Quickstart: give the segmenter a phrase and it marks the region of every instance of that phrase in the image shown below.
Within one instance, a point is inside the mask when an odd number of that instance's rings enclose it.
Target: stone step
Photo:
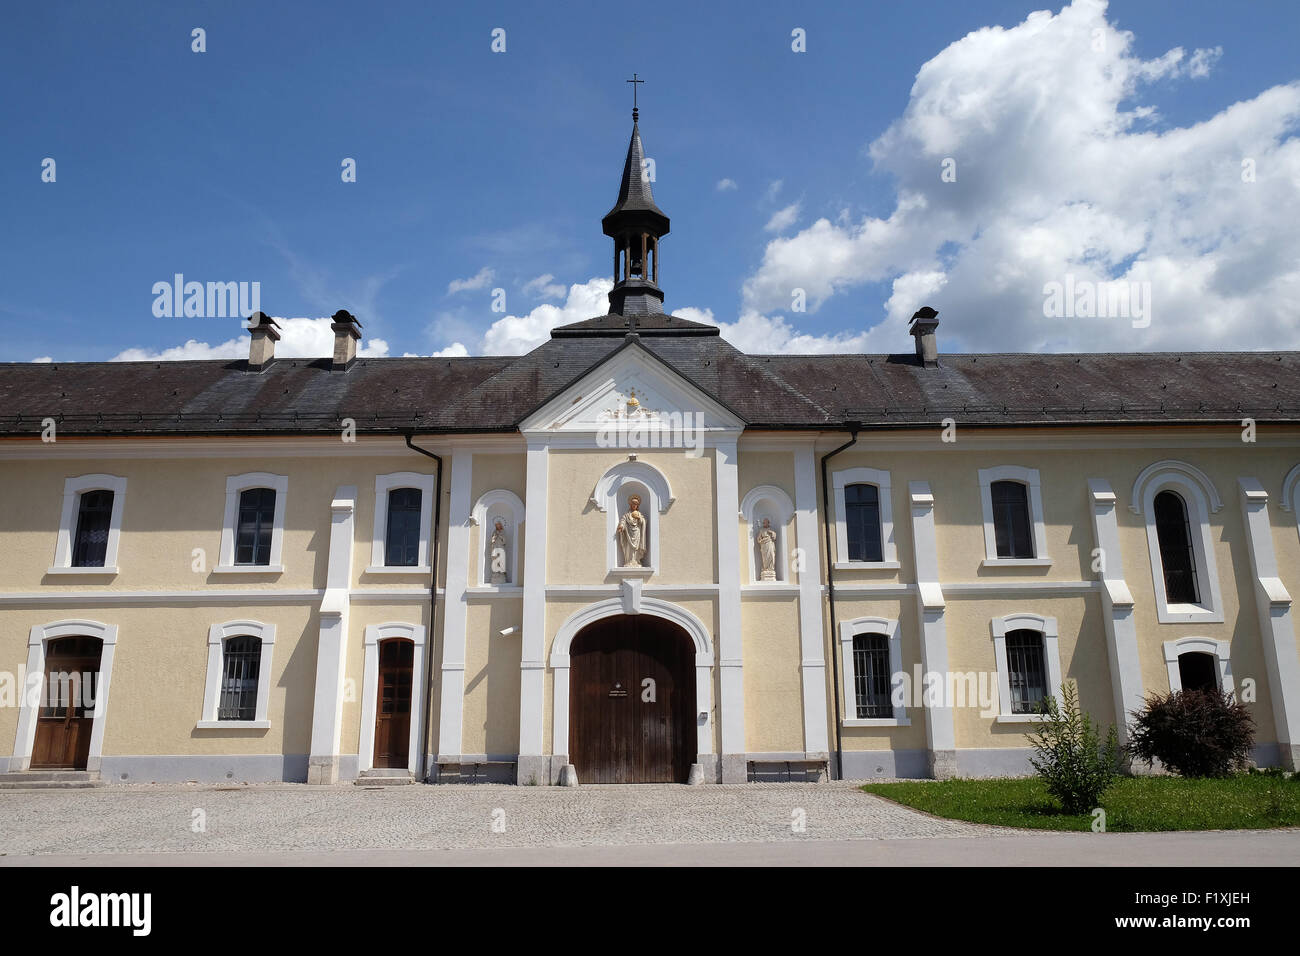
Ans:
[[[359,786],[397,786],[410,785],[415,783],[414,777],[409,770],[398,768],[377,768],[360,772],[354,783]]]
[[[0,774],[0,789],[81,789],[95,787],[101,784],[99,772],[46,770],[12,772]]]

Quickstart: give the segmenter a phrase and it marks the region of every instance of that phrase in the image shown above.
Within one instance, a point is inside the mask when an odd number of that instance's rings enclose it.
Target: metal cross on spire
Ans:
[[[624,81],[633,84],[634,100],[634,106],[633,115],[634,123],[638,121],[638,117],[639,111],[637,105],[637,84],[644,84],[646,81],[638,79],[638,74],[634,72],[634,78]]]

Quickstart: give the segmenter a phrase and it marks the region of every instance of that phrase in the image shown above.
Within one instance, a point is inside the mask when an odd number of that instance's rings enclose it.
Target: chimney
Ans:
[[[340,310],[334,314],[331,328],[335,334],[333,355],[331,369],[339,371],[346,370],[356,357],[361,325],[355,317],[345,310]]]
[[[275,342],[281,338],[277,323],[265,313],[258,311],[248,318],[248,327],[251,335],[248,363],[250,369],[261,370],[274,359]]]
[[[919,364],[927,368],[937,368],[939,364],[935,331],[939,323],[937,317],[938,313],[926,305],[916,312],[911,320],[910,334],[915,337],[915,349]]]

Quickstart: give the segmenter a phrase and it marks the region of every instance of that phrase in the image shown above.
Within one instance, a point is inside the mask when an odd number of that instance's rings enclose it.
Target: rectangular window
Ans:
[[[1028,499],[1028,490],[1025,484],[1017,481],[995,481],[990,486],[997,557],[1004,558],[1031,559],[1035,557]]]
[[[853,637],[853,657],[856,715],[857,719],[880,718],[892,718],[894,714],[891,696],[888,637],[881,634],[861,634]]]
[[[1035,714],[1040,712],[1042,700],[1047,696],[1047,685],[1043,638],[1040,633],[1028,630],[1015,630],[1007,633],[1005,639],[1012,714]]]
[[[250,636],[238,636],[227,639],[224,643],[222,676],[219,701],[218,720],[251,721],[256,720],[257,696],[261,651],[261,639]]]
[[[848,547],[848,561],[881,562],[883,558],[880,514],[879,491],[875,485],[863,483],[847,485],[844,490]]]
[[[114,493],[108,490],[84,491],[79,497],[79,505],[71,566],[76,567],[104,567],[111,521]]]
[[[275,513],[276,491],[270,488],[254,488],[245,490],[240,494],[237,524],[235,564],[240,565],[269,565]]]
[[[385,541],[385,565],[389,567],[414,567],[418,565],[420,540],[420,521],[422,505],[422,491],[417,488],[397,488],[391,490],[388,495],[386,536]]]

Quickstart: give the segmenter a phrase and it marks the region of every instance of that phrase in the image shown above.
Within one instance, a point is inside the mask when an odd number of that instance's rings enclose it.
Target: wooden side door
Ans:
[[[405,768],[409,766],[409,744],[414,642],[403,639],[388,639],[379,644],[379,669],[373,763],[374,768]]]
[[[49,641],[46,650],[45,671],[30,768],[35,769],[55,769],[86,770],[89,753],[102,646],[98,637],[67,637]]]

